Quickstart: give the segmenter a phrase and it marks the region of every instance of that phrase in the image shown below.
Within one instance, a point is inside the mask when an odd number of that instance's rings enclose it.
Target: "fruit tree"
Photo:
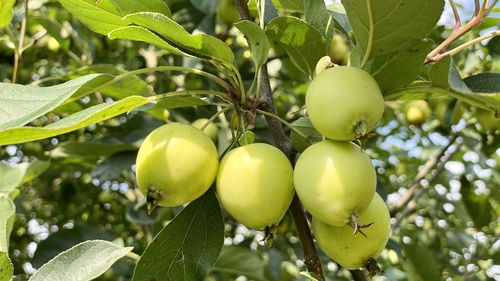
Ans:
[[[0,281],[23,280],[243,281],[343,281],[347,280],[476,281],[500,280],[500,7],[498,0],[11,0],[0,0]]]

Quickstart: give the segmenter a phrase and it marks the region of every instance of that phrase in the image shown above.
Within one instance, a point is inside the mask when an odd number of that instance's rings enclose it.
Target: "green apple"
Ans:
[[[356,145],[350,142],[342,142],[327,140],[312,144],[301,154],[296,163],[294,171],[294,185],[298,196],[304,206],[315,218],[331,225],[341,226],[357,222],[352,220],[361,212],[367,208],[375,192],[376,186],[376,173],[369,157]]]
[[[329,50],[329,55],[332,60],[333,63],[340,65],[346,65],[348,61],[349,55],[349,47],[344,37],[338,34],[334,34],[332,38]]]
[[[306,105],[310,120],[317,131],[321,134],[333,140],[341,140],[348,141],[366,137],[369,131],[373,129],[382,116],[384,109],[384,100],[379,87],[374,79],[366,72],[358,68],[345,66],[340,66],[327,69],[323,71],[313,79],[308,88],[306,96]]]
[[[279,224],[286,212],[294,196],[294,191],[292,183],[293,169],[287,157],[278,149],[272,145],[261,143],[255,143],[236,148],[228,152],[222,159],[216,181],[216,189],[219,200],[224,209],[237,220],[248,227],[258,230],[268,230]]]
[[[500,128],[500,118],[495,117],[495,112],[478,108],[477,109],[475,115],[482,128],[486,130],[491,131],[499,130]]]
[[[215,143],[217,142],[218,133],[218,129],[216,125],[212,122],[208,124],[203,131],[203,132],[209,136],[211,140]],[[201,118],[192,122],[191,125],[195,127],[196,128],[201,129],[208,121],[209,120],[205,118]]]
[[[366,210],[359,214],[358,220],[362,223],[371,225],[362,229],[363,235],[359,233],[355,236],[351,227],[347,225],[339,227],[329,225],[314,217],[312,221],[314,235],[319,246],[325,254],[341,266],[347,269],[356,269],[364,267],[370,262],[379,256],[387,244],[391,232],[389,211],[383,199],[376,193],[371,202]]]
[[[416,101],[411,101],[405,104],[404,107],[405,116],[408,123],[414,125],[419,126],[426,122],[430,116],[431,114],[431,110],[427,102],[423,100],[414,100]]]
[[[213,182],[216,176],[218,167],[218,155],[216,147],[210,138],[200,130],[190,125],[178,123],[170,123],[156,129],[147,136],[139,150],[136,161],[136,169],[137,183],[140,189],[152,205],[169,206],[177,206],[194,200],[206,192]]]
[[[217,10],[217,17],[223,22],[227,24],[232,24],[235,22],[240,20],[239,14],[236,7],[234,0],[221,0]]]

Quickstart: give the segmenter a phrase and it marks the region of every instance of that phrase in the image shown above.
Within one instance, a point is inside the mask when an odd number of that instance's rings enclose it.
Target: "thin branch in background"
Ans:
[[[486,9],[487,0],[483,0],[482,6],[479,6],[479,0],[475,0],[475,11],[473,17],[467,23],[462,25],[456,26],[448,37],[428,54],[424,63],[434,62],[438,61],[444,57],[441,53],[444,50],[451,44],[460,38],[465,34],[471,30],[479,25],[486,17],[491,10],[490,8]],[[454,1],[450,0],[450,4],[452,4],[452,8],[455,14],[456,7],[453,2]],[[495,0],[493,4],[497,1],[499,1]]]
[[[456,54],[457,54],[465,49],[482,41],[490,38],[495,37],[500,35],[500,30],[497,30],[476,38],[461,45],[456,47],[453,49],[441,54],[437,55],[434,59],[438,61],[447,56],[452,56]]]
[[[436,161],[436,169],[432,171],[430,168],[427,172],[432,176],[426,180],[423,178],[410,188],[397,206],[391,210],[391,216],[395,216],[397,214],[396,222],[391,226],[394,231],[401,223],[416,207],[416,202],[438,178],[445,167],[445,165],[460,149],[462,143],[458,137],[458,133],[451,137],[449,144],[442,149],[439,154],[438,157],[434,158]],[[451,152],[450,150],[456,142],[457,144]]]
[[[474,0],[474,8],[475,6],[474,12],[474,16],[477,16],[479,14],[480,8],[480,4],[479,0]]]
[[[461,25],[461,21],[460,16],[458,12],[458,10],[454,2],[454,0],[449,0],[449,2],[453,12],[455,20],[455,29],[458,29]]]
[[[27,21],[28,19],[29,5],[29,0],[25,0],[24,12],[25,12],[21,23],[21,27],[20,31],[19,40],[18,44],[15,50],[14,57],[13,69],[12,78],[12,83],[16,83],[20,65],[21,63],[24,46],[25,37]]]
[[[489,14],[495,7],[499,0],[494,0],[486,10],[486,14]]]

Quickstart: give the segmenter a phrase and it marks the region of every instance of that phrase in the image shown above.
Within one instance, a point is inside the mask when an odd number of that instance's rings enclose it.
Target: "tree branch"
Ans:
[[[436,181],[439,176],[444,169],[445,165],[459,149],[462,144],[459,144],[454,151],[448,153],[448,151],[458,138],[458,134],[454,134],[450,139],[448,145],[445,146],[436,157],[428,161],[421,170],[415,179],[412,185],[397,205],[390,210],[391,217],[397,215],[401,211],[392,227],[394,229],[396,229],[402,221],[415,207],[415,203],[424,193],[431,184]],[[428,180],[428,182],[425,186],[421,183],[429,173],[431,176]],[[431,170],[435,167],[437,168],[433,171]]]
[[[296,194],[295,193],[293,200],[289,209],[294,221],[302,247],[304,254],[304,261],[308,271],[314,274],[322,280],[324,280],[324,276],[321,264],[304,210]],[[294,166],[296,152],[292,148],[290,139],[287,136],[281,123],[277,120],[269,116],[265,116],[267,122],[274,141],[276,145],[288,158]],[[267,112],[277,115],[276,109],[274,105],[267,67],[267,64],[263,64],[261,72],[261,99],[260,108]],[[245,0],[235,0],[236,6],[242,20],[250,19],[248,7]]]
[[[20,31],[19,40],[18,44],[14,53],[14,59],[13,68],[12,79],[12,83],[15,84],[17,80],[17,76],[21,62],[24,45],[25,38],[26,28],[28,18],[29,4],[28,6],[29,0],[25,0],[25,7],[24,5],[25,12],[21,23],[21,27]]]

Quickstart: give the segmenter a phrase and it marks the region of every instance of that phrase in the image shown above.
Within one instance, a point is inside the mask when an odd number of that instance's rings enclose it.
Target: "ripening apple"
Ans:
[[[384,100],[379,86],[370,74],[361,69],[347,66],[337,66],[339,67],[328,68],[317,75],[309,85],[306,96],[306,106],[309,117],[313,125],[318,132],[330,139],[348,141],[360,138],[364,138],[375,126],[382,116],[384,109]]]
[[[416,101],[411,101],[405,104],[404,107],[405,116],[408,123],[414,125],[419,126],[426,122],[430,116],[431,114],[431,110],[427,102],[423,100],[414,100]]]
[[[177,206],[194,200],[206,192],[213,182],[216,176],[218,167],[218,155],[216,147],[209,137],[200,130],[190,125],[178,123],[170,123],[157,128],[148,135],[139,149],[136,161],[136,174],[138,187],[153,205],[168,206]]]
[[[212,122],[208,124],[203,131],[206,135],[207,134],[214,143],[217,142],[218,133],[218,129],[216,125]],[[208,121],[209,120],[205,118],[201,118],[192,122],[191,125],[201,130],[201,129]]]
[[[297,193],[303,205],[315,218],[331,225],[342,226],[351,223],[356,223],[355,216],[367,208],[375,192],[376,186],[376,173],[369,157],[356,145],[350,142],[343,142],[326,140],[311,145],[301,154],[296,163],[294,171],[294,185]]]
[[[475,115],[482,128],[485,130],[492,131],[499,130],[500,128],[500,118],[497,118],[494,111],[485,110],[483,109],[477,108]]]
[[[340,65],[346,65],[348,61],[349,55],[349,47],[344,37],[338,34],[334,34],[332,38],[329,50],[329,55],[332,60],[333,63]]]
[[[216,181],[216,189],[219,200],[224,209],[237,220],[248,227],[258,230],[270,230],[279,223],[285,214],[294,196],[294,191],[292,183],[293,169],[287,157],[278,149],[272,145],[261,143],[255,143],[236,148],[228,152],[222,159]]]
[[[359,214],[358,218],[361,223],[366,224],[371,224],[370,226],[362,229],[363,234],[359,233],[354,236],[352,227],[347,225],[339,227],[329,225],[314,217],[312,221],[314,235],[319,246],[326,255],[343,267],[347,269],[358,269],[366,266],[367,262],[378,257],[386,246],[389,238],[391,229],[389,211],[383,199],[376,193],[367,209]]]

